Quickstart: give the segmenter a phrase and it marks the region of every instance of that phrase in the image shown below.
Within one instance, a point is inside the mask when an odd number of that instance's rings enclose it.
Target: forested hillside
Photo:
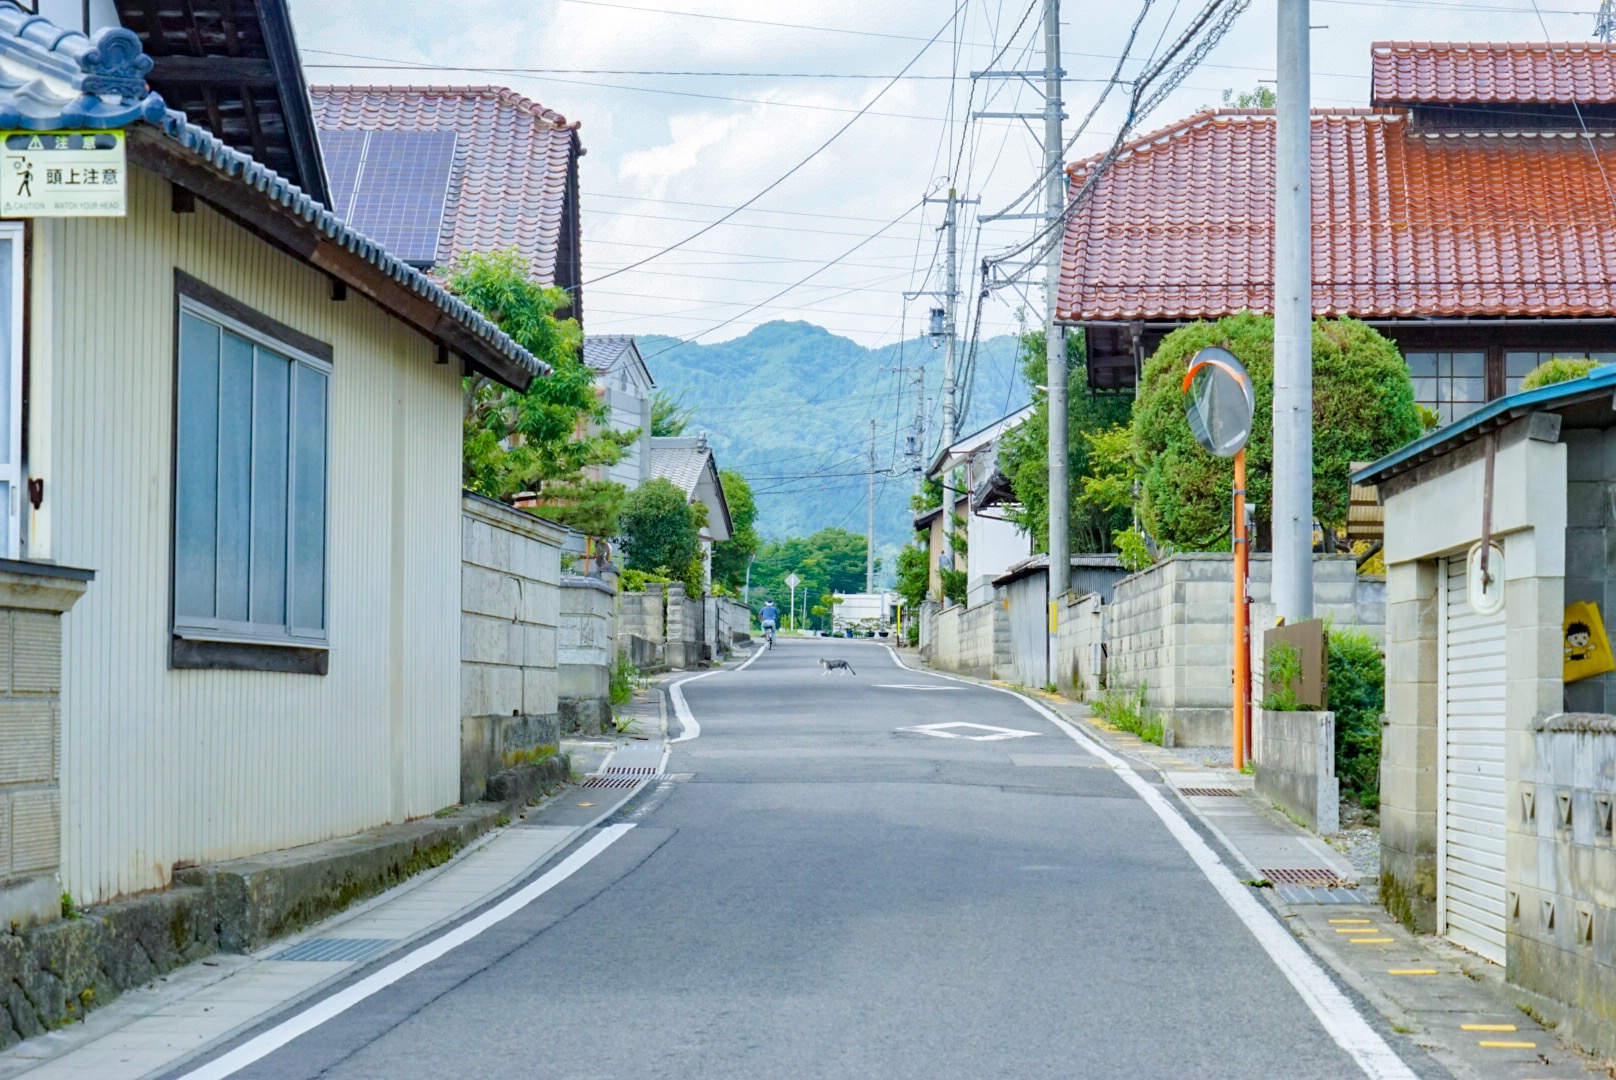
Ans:
[[[904,438],[913,431],[916,408],[915,369],[924,364],[929,457],[936,452],[939,437],[942,355],[924,337],[872,350],[809,323],[777,321],[760,326],[741,338],[709,345],[656,336],[641,337],[638,344],[660,388],[678,396],[695,412],[689,431],[709,433],[721,467],[740,471],[750,479],[759,505],[758,529],[766,539],[808,534],[828,525],[863,533],[865,526],[870,419],[876,421],[877,549],[889,576],[896,551],[909,537],[909,499],[917,482],[904,457]],[[1015,339],[1005,335],[979,343],[967,414],[959,429],[964,434],[1027,402],[1029,391],[1015,366]]]

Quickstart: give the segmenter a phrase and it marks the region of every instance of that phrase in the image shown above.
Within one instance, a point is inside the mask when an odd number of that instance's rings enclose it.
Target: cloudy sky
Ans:
[[[967,120],[971,110],[1037,111],[1042,98],[1024,82],[968,78],[999,55],[998,68],[1042,68],[1037,0],[964,0],[956,20],[952,0],[900,3],[859,0],[609,0],[461,0],[451,9],[419,0],[292,1],[311,82],[504,84],[582,123],[586,292],[591,332],[664,333],[719,342],[775,318],[805,319],[873,346],[918,332],[931,299],[904,300],[904,292],[941,286],[940,206],[919,203],[954,182],[988,214],[1002,210],[1036,179],[1040,152],[1034,132],[1016,120]],[[1595,5],[1585,0],[1508,0],[1313,0],[1313,101],[1322,107],[1367,105],[1368,45],[1376,39],[1574,41],[1591,37]],[[1273,75],[1275,0],[1253,0],[1232,33],[1138,129],[1150,130]],[[1068,138],[1110,78],[1140,2],[1079,4],[1068,0],[1063,12]],[[1153,0],[1122,71],[1131,78],[1195,16],[1202,0]],[[965,216],[959,238],[966,267],[1029,236],[1031,222],[979,222]],[[1115,91],[1070,156],[1096,152],[1109,143],[1120,120],[1123,92]],[[983,334],[1014,329],[1022,297],[1007,288],[983,308]],[[778,181],[754,206],[685,245],[632,270],[622,269],[687,237]]]

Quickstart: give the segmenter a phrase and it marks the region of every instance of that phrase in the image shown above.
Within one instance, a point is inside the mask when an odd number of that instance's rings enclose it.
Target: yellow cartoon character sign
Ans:
[[[1564,617],[1564,682],[1569,683],[1616,670],[1616,659],[1612,655],[1608,638],[1597,605],[1590,602],[1577,602],[1566,607]]]

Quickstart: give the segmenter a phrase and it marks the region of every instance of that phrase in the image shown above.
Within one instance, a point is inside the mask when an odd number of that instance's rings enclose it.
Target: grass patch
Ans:
[[[1146,688],[1142,686],[1136,690],[1114,689],[1108,688],[1097,697],[1091,706],[1092,713],[1111,728],[1136,734],[1141,740],[1160,746],[1163,741],[1164,730],[1161,717],[1150,709],[1146,702]]]
[[[638,668],[630,662],[626,656],[620,654],[616,663],[611,670],[609,681],[609,697],[612,705],[625,705],[630,701],[641,680],[641,674]]]

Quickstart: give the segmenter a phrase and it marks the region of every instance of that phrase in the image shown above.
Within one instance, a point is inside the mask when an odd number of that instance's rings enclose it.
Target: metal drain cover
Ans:
[[[315,938],[300,943],[269,957],[270,960],[316,962],[350,962],[364,959],[376,954],[396,943],[394,939],[338,938]]]
[[[652,766],[615,766],[606,769],[606,775],[615,775],[650,776],[655,775],[658,767]]]
[[[1265,878],[1272,882],[1281,884],[1330,888],[1350,887],[1350,883],[1343,880],[1331,870],[1316,868],[1260,868],[1259,873]]]
[[[1222,787],[1187,787],[1178,789],[1180,794],[1187,796],[1210,797],[1238,797],[1238,792],[1232,788]]]
[[[635,787],[641,783],[645,778],[641,776],[608,774],[590,777],[583,786],[587,788],[602,788],[623,789]]]

